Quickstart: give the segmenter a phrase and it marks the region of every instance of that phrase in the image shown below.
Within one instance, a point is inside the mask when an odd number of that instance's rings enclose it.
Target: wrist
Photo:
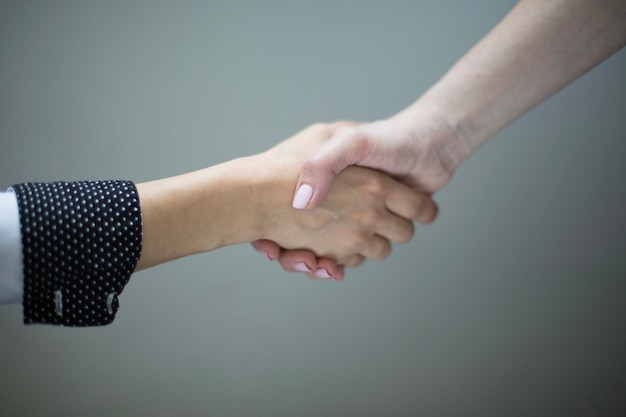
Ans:
[[[220,169],[214,176],[219,179],[219,193],[211,192],[207,199],[214,200],[212,211],[220,214],[214,219],[221,225],[213,237],[208,239],[207,245],[201,251],[210,251],[221,247],[264,239],[279,241],[286,224],[291,224],[299,213],[291,208],[291,196],[294,191],[301,165],[301,161],[286,154],[276,153],[273,149],[265,152],[251,156],[236,159],[209,169]],[[203,218],[209,224],[210,219]],[[195,223],[202,223],[201,219]]]
[[[443,106],[423,95],[418,101],[385,121],[404,142],[410,144],[410,148],[403,150],[402,155],[414,155],[408,176],[410,185],[419,190],[430,194],[438,190],[448,182],[457,168],[473,151],[467,139],[470,133],[463,123],[463,117],[456,117]]]
[[[241,167],[251,177],[244,181],[248,183],[249,191],[245,199],[249,201],[246,217],[249,221],[244,238],[241,242],[254,241],[261,239],[269,239],[277,242],[281,240],[281,234],[286,225],[294,222],[293,216],[302,214],[291,208],[291,199],[297,183],[298,176],[301,166],[301,161],[292,158],[287,154],[276,154],[275,148],[266,152],[242,159],[245,165]]]
[[[137,185],[142,210],[143,230],[143,250],[137,270],[182,257],[252,240],[259,234],[256,210],[256,195],[254,170],[247,162],[247,158],[241,158],[187,174]]]
[[[470,114],[455,111],[449,103],[440,103],[426,96],[425,96],[397,116],[405,117],[411,120],[412,129],[419,136],[424,138],[419,151],[428,155],[427,159],[441,164],[441,168],[452,174],[482,143],[478,138],[476,129],[471,122],[472,118]]]
[[[214,231],[202,251],[211,251],[221,247],[250,242],[271,236],[273,230],[278,223],[285,220],[284,207],[290,208],[290,196],[293,191],[297,177],[296,166],[289,171],[283,161],[272,159],[267,152],[233,160],[208,169],[214,170],[215,190],[208,189],[205,204],[211,206],[216,216],[212,219],[200,217],[196,223],[218,223],[217,227],[213,225]]]

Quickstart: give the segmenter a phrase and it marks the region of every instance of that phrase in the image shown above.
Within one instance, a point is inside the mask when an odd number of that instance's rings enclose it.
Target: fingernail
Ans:
[[[258,253],[262,255],[263,257],[269,261],[273,261],[272,260],[268,254],[268,253],[261,249],[257,249]]]
[[[331,275],[323,268],[319,268],[315,271],[315,275],[319,278],[326,279],[331,278]]]
[[[293,264],[294,269],[301,272],[309,272],[312,270],[303,262],[297,262]]]
[[[293,208],[300,209],[304,209],[308,204],[313,194],[313,190],[311,186],[306,184],[300,186],[295,195],[292,204]]]

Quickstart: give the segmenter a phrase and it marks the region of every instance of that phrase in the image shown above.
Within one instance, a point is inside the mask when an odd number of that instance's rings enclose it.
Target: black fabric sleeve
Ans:
[[[70,326],[95,326],[108,324],[112,322],[119,307],[118,296],[122,291],[135,268],[141,252],[142,236],[142,225],[140,204],[135,185],[129,181],[82,181],[80,182],[25,183],[12,186],[17,197],[21,225],[24,281],[23,307],[25,324],[39,323]]]

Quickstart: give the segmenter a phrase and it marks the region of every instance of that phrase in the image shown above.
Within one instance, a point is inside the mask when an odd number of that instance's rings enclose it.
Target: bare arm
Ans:
[[[433,193],[447,183],[458,165],[481,145],[510,123],[621,48],[626,44],[626,2],[622,0],[521,0],[501,22],[452,67],[446,74],[412,105],[388,119],[355,127],[341,129],[305,163],[298,184],[312,186],[313,194],[308,205],[298,204],[302,199],[294,199],[294,208],[312,208],[322,200],[335,174],[347,166],[355,164],[382,170],[425,192]]]
[[[447,74],[405,112],[409,118],[424,105],[437,108],[458,135],[439,144],[446,167],[452,171],[478,147],[510,123],[591,69],[626,44],[626,2],[622,0],[521,0],[509,14],[482,40],[451,68]]]
[[[431,221],[436,214],[436,207],[429,198],[418,193],[378,172],[357,167],[342,174],[329,194],[328,199],[316,209],[308,212],[301,212],[290,208],[289,199],[302,163],[316,147],[328,139],[338,125],[314,125],[264,153],[232,161],[180,176],[137,185],[143,219],[143,249],[136,270],[192,254],[210,251],[224,246],[261,239],[270,239],[289,249],[306,249],[344,265],[354,266],[362,262],[365,257],[382,259],[390,253],[390,241],[405,242],[413,235],[412,220]],[[342,272],[338,271],[336,278],[341,278]]]

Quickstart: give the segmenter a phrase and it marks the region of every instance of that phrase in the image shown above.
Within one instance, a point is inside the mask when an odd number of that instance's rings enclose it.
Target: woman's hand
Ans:
[[[267,259],[278,259],[286,270],[306,272],[312,277],[341,279],[344,272],[342,266],[357,266],[366,258],[381,259],[387,256],[392,248],[390,242],[406,243],[412,236],[414,230],[412,220],[428,223],[434,220],[438,209],[429,197],[377,171],[359,167],[349,167],[337,175],[324,200],[313,209],[305,211],[292,209],[288,203],[303,162],[308,158],[334,134],[355,128],[355,124],[336,123],[331,125],[314,125],[262,155],[268,162],[269,171],[278,173],[279,177],[286,178],[285,170],[292,171],[289,190],[281,189],[275,197],[290,208],[286,212],[284,206],[275,207],[276,212],[275,221],[269,222],[267,234],[253,244]]]
[[[348,166],[355,165],[371,168],[385,173],[413,188],[429,195],[433,194],[450,180],[455,166],[452,162],[447,160],[446,144],[452,143],[457,137],[454,129],[443,120],[433,117],[428,117],[426,112],[419,113],[411,111],[411,115],[399,114],[389,119],[364,124],[339,127],[328,141],[322,143],[313,155],[305,161],[298,181],[297,190],[292,203],[294,208],[303,209],[315,207],[323,200],[336,175]]]

